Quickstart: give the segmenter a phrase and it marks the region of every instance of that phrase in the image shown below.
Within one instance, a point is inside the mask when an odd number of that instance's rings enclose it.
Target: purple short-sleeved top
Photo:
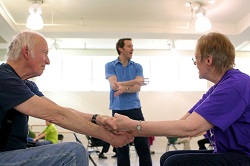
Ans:
[[[225,73],[219,82],[209,89],[207,93],[189,110],[189,113],[196,112],[215,126],[212,129],[208,131],[208,135],[211,142],[214,147],[214,152],[219,152],[217,153],[232,151],[236,151],[245,153],[250,157],[250,76],[241,72],[236,69],[231,69]]]

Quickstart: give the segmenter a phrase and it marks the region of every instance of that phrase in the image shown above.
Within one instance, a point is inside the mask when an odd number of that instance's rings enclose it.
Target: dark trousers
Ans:
[[[139,165],[142,166],[152,166],[152,161],[149,146],[148,137],[135,137],[134,141],[134,145],[139,158]],[[130,156],[129,145],[126,145],[125,147],[119,148],[116,149],[117,159],[117,166],[130,166]],[[122,111],[112,110],[112,115],[114,115],[114,113],[117,113],[128,116],[129,118],[137,120],[144,120],[144,118],[141,109],[139,108],[140,109],[124,110]]]
[[[163,154],[160,159],[160,166],[250,166],[250,157],[249,157],[245,154],[237,152],[217,153],[213,153],[213,150],[179,150],[177,151],[170,151]]]
[[[92,137],[91,136],[92,142],[95,146],[102,146],[103,147],[101,153],[104,154],[102,153],[107,153],[110,147],[110,144],[102,140]]]
[[[205,150],[206,148],[205,144],[210,144],[210,142],[208,138],[203,138],[205,139],[198,140],[198,142],[197,142],[199,146],[199,150]]]

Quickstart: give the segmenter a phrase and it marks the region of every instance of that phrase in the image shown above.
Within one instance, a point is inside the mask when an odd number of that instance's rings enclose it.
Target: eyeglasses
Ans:
[[[192,58],[193,63],[196,63],[196,59],[197,58],[193,57]]]
[[[192,57],[193,64],[194,63],[196,63],[197,59],[201,58],[199,57],[195,58],[197,57]]]

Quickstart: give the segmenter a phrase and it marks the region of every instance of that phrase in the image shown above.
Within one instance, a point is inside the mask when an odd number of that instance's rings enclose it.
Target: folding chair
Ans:
[[[176,146],[177,144],[180,145],[180,143],[175,143],[177,139],[178,138],[175,138],[167,137],[168,143],[167,144],[166,151],[169,151],[170,146],[174,146],[172,147],[176,150],[178,150]]]
[[[58,141],[62,142],[64,138],[64,135],[62,134],[58,134]]]
[[[95,151],[90,151],[87,145],[87,150],[89,154],[89,158],[93,164],[94,166],[97,166],[97,165],[91,156],[91,153],[95,152]],[[74,136],[74,135],[77,142],[83,145],[82,142],[78,138],[77,136],[76,133],[73,133]],[[89,144],[89,143],[88,143]],[[97,153],[97,152],[96,152]]]
[[[87,139],[88,142],[87,147],[88,151],[91,153],[96,153],[98,156],[100,154],[100,150],[98,149],[98,145],[95,145],[94,141],[93,143],[91,137],[87,135],[85,135]]]

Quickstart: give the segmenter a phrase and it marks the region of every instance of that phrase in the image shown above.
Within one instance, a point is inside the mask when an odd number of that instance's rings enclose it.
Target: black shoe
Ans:
[[[100,153],[99,156],[99,158],[103,159],[107,159],[107,158],[104,154]]]
[[[116,154],[111,157],[112,158],[116,158],[118,156]]]

